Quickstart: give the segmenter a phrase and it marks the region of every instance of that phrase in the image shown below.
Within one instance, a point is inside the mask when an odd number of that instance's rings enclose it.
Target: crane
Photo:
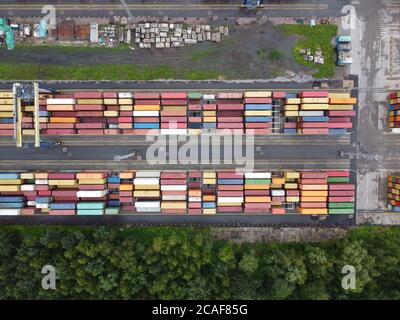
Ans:
[[[7,19],[3,18],[0,18],[0,35],[4,35],[6,44],[8,49],[10,50],[14,49],[15,45],[14,44],[14,36],[13,32],[11,28],[8,24]]]

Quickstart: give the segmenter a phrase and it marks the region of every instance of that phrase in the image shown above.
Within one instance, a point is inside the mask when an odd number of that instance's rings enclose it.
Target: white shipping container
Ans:
[[[20,215],[21,209],[0,209],[0,215],[3,216],[7,215],[11,215],[15,216],[16,215]]]
[[[133,94],[130,92],[119,92],[118,95],[119,98],[133,98]]]
[[[159,115],[159,111],[133,111],[133,116],[142,117],[158,117]]]
[[[48,179],[36,179],[35,182],[36,185],[48,185]]]
[[[159,178],[161,173],[160,171],[137,171],[135,175],[137,179],[138,178]]]
[[[256,178],[263,179],[270,179],[271,177],[271,173],[269,172],[245,172],[245,178],[248,179],[258,179]]]
[[[49,208],[49,204],[47,203],[36,203],[36,208],[41,209],[47,209]]]
[[[161,208],[153,208],[139,207],[141,208],[136,208],[137,213],[138,212],[142,212],[146,213],[151,212],[160,212],[161,210]]]
[[[28,201],[27,204],[27,206],[36,206],[36,201]]]
[[[186,135],[187,133],[187,129],[161,129],[161,134],[168,135]]]
[[[138,201],[136,202],[135,203],[135,207],[138,208],[156,208],[160,209],[160,201]]]
[[[51,99],[47,99],[47,104],[50,105],[71,105],[76,104],[76,100],[72,98],[49,98]]]
[[[243,203],[244,198],[242,197],[218,197],[218,203]]]
[[[173,201],[177,201],[184,200],[182,201],[186,200],[186,196],[184,195],[163,195],[162,198],[162,200]]]
[[[35,187],[36,189],[35,185],[21,185],[21,191],[35,191]]]
[[[304,111],[299,111],[299,116],[324,116],[324,111],[308,111],[302,110]]]
[[[392,128],[389,130],[393,133],[400,133],[400,128]]]
[[[83,190],[77,191],[77,197],[86,198],[95,198],[102,197],[107,194],[108,194],[108,189],[104,189],[106,190]]]
[[[203,100],[215,100],[215,95],[213,94],[203,94]]]
[[[157,178],[135,178],[133,181],[135,185],[155,185],[159,184],[159,179]]]
[[[271,189],[271,195],[274,196],[280,197],[285,196],[285,191],[280,189]]]
[[[201,202],[201,197],[189,197],[189,200],[187,201],[192,202]]]
[[[164,191],[182,191],[186,190],[187,186],[185,185],[161,185],[161,190]]]

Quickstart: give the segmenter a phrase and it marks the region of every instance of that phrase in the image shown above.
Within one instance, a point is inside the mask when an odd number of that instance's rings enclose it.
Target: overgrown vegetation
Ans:
[[[363,227],[349,232],[348,236],[341,240],[314,244],[302,243],[262,243],[237,245],[227,241],[215,240],[207,229],[159,227],[143,228],[56,226],[47,227],[33,226],[2,226],[0,230],[0,298],[5,299],[170,299],[389,299],[400,299],[400,280],[398,273],[400,262],[400,228]],[[55,266],[57,274],[57,290],[43,290],[41,286],[41,268],[47,264]],[[344,265],[354,266],[356,271],[356,290],[344,290],[341,285],[343,276],[341,272]]]
[[[274,61],[279,60],[281,59],[283,54],[278,50],[271,50],[273,51],[269,52],[269,56],[268,54],[269,60]]]
[[[297,24],[292,25],[288,24],[278,26],[289,36],[292,35],[297,35],[298,39],[293,50],[293,54],[297,62],[299,63],[316,69],[314,76],[318,78],[326,78],[334,76],[335,72],[335,51],[331,41],[337,34],[337,26],[333,25],[319,25],[313,26]],[[325,60],[323,65],[308,61],[307,62],[300,53],[300,49],[308,49],[312,51],[321,50]]]
[[[0,63],[0,79],[5,80],[34,80],[38,79],[45,80],[143,80],[166,79],[182,79],[193,80],[218,79],[218,73],[210,70],[184,69],[179,69],[173,68],[167,65],[155,65],[157,66],[145,65],[113,64],[81,65],[67,65],[67,66],[47,64],[11,63]]]
[[[264,48],[260,48],[258,49],[257,50],[257,54],[258,58],[262,60],[266,58],[267,56],[267,50]]]

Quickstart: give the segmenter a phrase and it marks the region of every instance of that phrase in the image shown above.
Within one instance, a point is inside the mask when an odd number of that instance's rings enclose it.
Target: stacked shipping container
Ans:
[[[400,133],[400,92],[394,92],[389,94],[389,124],[390,132],[395,133]]]

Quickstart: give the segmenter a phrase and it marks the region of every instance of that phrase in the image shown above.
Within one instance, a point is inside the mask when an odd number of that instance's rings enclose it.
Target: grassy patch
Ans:
[[[294,47],[293,52],[295,58],[298,63],[304,65],[314,68],[316,70],[314,76],[318,78],[323,78],[332,77],[335,73],[335,53],[334,48],[331,43],[332,39],[337,35],[337,26],[333,25],[319,25],[312,27],[308,25],[281,25],[279,26],[288,36],[297,35],[298,39]],[[325,60],[325,64],[321,65],[309,61],[305,61],[303,57],[298,51],[302,48],[308,48],[313,51],[317,50],[321,50]]]
[[[207,48],[193,51],[191,55],[191,60],[196,61],[198,61],[204,58],[206,58],[212,55],[216,51],[215,48],[211,47],[209,47]]]
[[[266,59],[267,55],[267,50],[264,48],[261,48],[257,49],[257,57],[262,60]]]
[[[269,60],[274,61],[280,60],[281,59],[283,54],[278,50],[271,50],[273,51],[269,52],[269,56],[268,54]]]
[[[97,53],[118,52],[131,51],[128,44],[121,44],[115,47],[106,47],[95,45],[90,46],[82,45],[70,45],[52,44],[34,45],[27,43],[20,43],[15,46],[14,51],[23,50],[33,50],[46,52],[48,49],[68,54],[79,53]]]
[[[194,80],[217,79],[219,73],[207,70],[185,69],[177,69],[167,65],[152,66],[148,65],[109,64],[89,65],[74,65],[68,66],[37,64],[32,64],[0,63],[0,79],[5,80],[34,80],[38,79],[45,80],[143,80],[166,79],[181,79]]]

